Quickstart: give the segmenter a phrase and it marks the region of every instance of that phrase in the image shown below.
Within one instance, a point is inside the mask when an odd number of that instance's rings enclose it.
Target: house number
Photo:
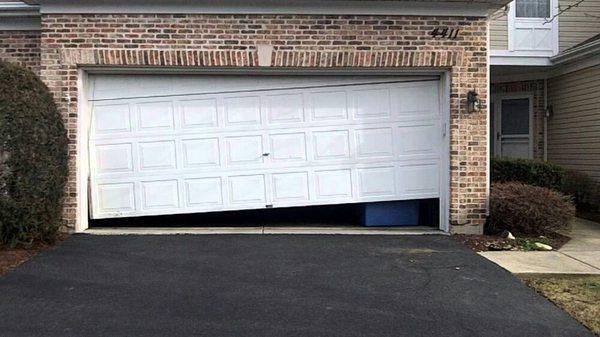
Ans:
[[[429,34],[430,35],[434,38],[447,39],[456,39],[459,33],[460,29],[458,28],[451,28],[443,26],[441,26],[433,29]]]

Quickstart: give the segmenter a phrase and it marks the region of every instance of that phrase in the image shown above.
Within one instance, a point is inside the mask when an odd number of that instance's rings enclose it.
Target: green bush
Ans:
[[[596,211],[600,210],[600,184],[584,173],[571,170],[567,170],[565,181],[562,188],[563,193],[573,196],[574,200],[579,208],[587,210]]]
[[[531,185],[548,188],[557,191],[561,191],[566,179],[566,170],[554,164],[538,160],[494,158],[491,161],[491,178],[492,182],[520,182]]]
[[[491,233],[507,230],[519,234],[526,234],[543,235],[556,230],[567,227],[570,219],[575,215],[575,208],[571,198],[560,193],[547,188],[529,185],[517,182],[497,183],[492,185],[490,196],[490,212],[486,232]]]
[[[0,62],[0,243],[12,246],[27,246],[37,241],[50,242],[54,241],[61,225],[64,190],[68,172],[68,143],[67,134],[60,114],[48,89],[34,73],[17,65]]]

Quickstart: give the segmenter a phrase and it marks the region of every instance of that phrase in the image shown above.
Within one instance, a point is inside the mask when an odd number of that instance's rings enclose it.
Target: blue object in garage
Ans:
[[[419,200],[409,200],[405,201],[381,202],[365,203],[362,207],[362,219],[363,225],[372,227],[379,226],[413,226],[418,225],[419,219]]]

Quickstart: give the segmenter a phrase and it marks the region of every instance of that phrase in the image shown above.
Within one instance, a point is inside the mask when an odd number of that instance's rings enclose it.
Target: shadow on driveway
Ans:
[[[565,313],[529,289],[507,272],[444,236],[374,236],[242,235],[102,236],[74,235],[58,247],[37,256],[0,280],[0,336],[185,336],[196,335],[219,336],[465,336],[592,336],[588,331]]]

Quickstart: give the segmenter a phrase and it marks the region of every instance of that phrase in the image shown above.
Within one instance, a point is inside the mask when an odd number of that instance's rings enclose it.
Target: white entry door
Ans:
[[[495,138],[492,143],[494,146],[494,155],[498,156],[514,158],[533,158],[532,137],[532,97],[529,95],[513,95],[504,97],[501,96],[496,98],[493,111]]]
[[[440,105],[439,81],[437,77],[261,76],[161,76],[139,75],[135,76],[97,75],[90,78],[91,127],[89,144],[92,218],[102,218],[328,204],[427,198],[437,198],[440,194],[440,170],[444,136]]]

